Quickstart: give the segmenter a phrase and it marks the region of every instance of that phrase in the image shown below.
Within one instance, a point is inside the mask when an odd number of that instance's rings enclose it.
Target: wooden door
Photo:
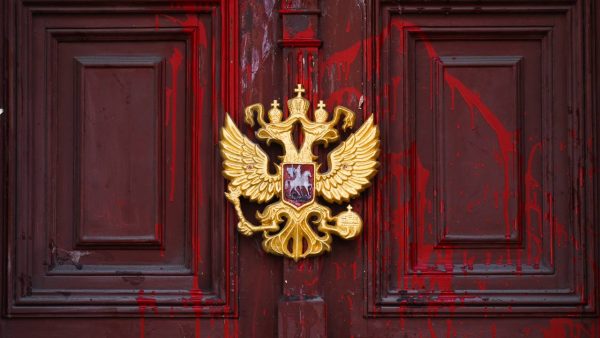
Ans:
[[[563,337],[600,337],[598,314],[597,107],[600,41],[597,33],[600,8],[593,0],[518,1],[248,0],[169,1],[9,0],[2,3],[0,88],[1,204],[1,337]],[[331,253],[297,262],[263,252],[261,236],[241,237],[236,231],[237,216],[223,194],[226,188],[218,146],[219,132],[228,111],[242,132],[252,137],[252,130],[243,123],[243,107],[257,102],[286,101],[300,82],[314,108],[323,99],[329,109],[342,104],[357,113],[357,126],[372,114],[381,131],[380,167],[371,187],[351,204],[364,220],[364,233],[354,241],[334,240]],[[242,205],[248,216],[265,206],[244,201]],[[277,147],[263,145],[276,161]],[[333,147],[318,149],[323,158]]]

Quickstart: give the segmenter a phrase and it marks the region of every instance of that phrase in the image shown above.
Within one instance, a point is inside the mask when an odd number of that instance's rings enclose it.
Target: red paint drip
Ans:
[[[179,48],[174,48],[173,53],[169,59],[169,63],[171,68],[171,87],[167,89],[167,98],[166,125],[171,125],[171,150],[170,181],[169,201],[174,201],[175,185],[176,172],[177,150],[176,143],[177,145],[177,90],[178,92],[177,83],[178,74],[183,58]]]
[[[398,102],[397,104],[398,95],[400,95],[403,93],[399,93],[399,89],[401,81],[401,77],[400,76],[396,76],[392,78],[392,101],[391,112],[390,117],[392,122],[396,120],[396,114],[399,110]]]
[[[449,86],[458,90],[468,106],[476,108],[480,113],[485,121],[492,129],[495,132],[500,149],[503,169],[504,171],[504,190],[502,195],[503,199],[503,209],[505,228],[505,234],[506,238],[510,238],[511,228],[509,213],[510,183],[509,167],[514,154],[514,146],[516,141],[515,134],[507,130],[496,115],[483,103],[478,95],[467,87],[459,80],[450,74],[446,73],[444,77]]]
[[[408,174],[408,166],[405,162],[406,152],[402,152],[400,153],[391,153],[387,162],[391,166],[390,171],[395,182],[395,190],[398,196],[404,196],[406,187],[404,183]],[[406,223],[409,207],[409,203],[408,203],[399,199],[395,207],[392,211],[391,218],[391,224],[399,224],[394,229],[393,233],[399,245],[396,247],[400,248],[404,247],[406,240],[406,232],[401,230],[408,228]],[[397,264],[397,272],[398,288],[401,290],[409,288],[405,285],[405,281],[401,264]],[[405,261],[405,254],[404,250],[400,250],[399,255],[397,259],[401,262]],[[388,229],[390,226],[386,224]],[[390,182],[386,184],[392,184]]]
[[[435,330],[433,326],[432,320],[428,318],[428,326],[431,337],[432,338],[437,338],[437,336]]]
[[[157,313],[157,304],[155,299],[148,297],[144,297],[144,290],[139,290],[138,295],[136,299],[138,306],[138,310],[140,317],[140,333],[139,338],[145,338],[145,317],[146,309],[150,309],[156,313]]]
[[[190,296],[187,300],[193,311],[195,316],[195,337],[200,338],[201,334],[201,321],[203,293],[200,287],[199,276],[199,268],[202,263],[199,227],[200,227],[199,210],[204,201],[203,190],[204,174],[202,171],[201,163],[202,155],[201,150],[203,125],[204,107],[205,84],[199,76],[200,72],[199,58],[200,48],[194,52],[194,69],[198,70],[192,75],[192,87],[194,98],[194,115],[192,119],[192,168],[193,172],[192,183],[192,211],[193,209],[192,221],[193,227],[192,234],[193,270],[193,275],[192,286],[189,292]],[[199,22],[194,22],[200,29],[195,39],[198,46],[206,46],[206,34],[203,23]]]
[[[419,252],[424,261],[429,262],[431,256],[434,250],[433,245],[424,242],[426,226],[425,225],[425,213],[427,210],[428,199],[427,201],[427,187],[430,175],[430,172],[423,165],[418,155],[416,146],[413,146],[413,154],[410,172],[411,185],[415,199],[412,200],[412,209],[416,214],[418,234],[417,240],[417,244],[420,248]]]
[[[447,329],[446,332],[446,336],[447,338],[456,337],[456,331],[453,327],[453,323],[452,320],[448,319],[446,319],[446,325]]]
[[[341,276],[343,269],[343,268],[340,263],[334,262],[332,263],[335,269],[335,278],[336,280],[340,280],[342,276]]]
[[[205,26],[197,14],[186,14],[186,18],[182,20],[168,15],[162,15],[165,19],[184,27],[190,27],[195,29],[193,36],[194,46],[192,50],[192,67],[191,84],[194,101],[194,106],[192,120],[192,186],[191,208],[192,212],[192,224],[191,243],[193,255],[192,265],[193,280],[189,291],[190,297],[182,299],[182,305],[191,307],[195,317],[195,337],[200,338],[203,293],[199,284],[199,268],[201,261],[199,238],[199,227],[198,210],[203,201],[203,174],[200,167],[201,149],[202,117],[206,114],[203,110],[205,93],[203,79],[200,78],[200,59],[201,47],[208,48],[208,41]],[[175,101],[177,92],[176,82],[178,70],[182,61],[182,54],[176,48],[170,60],[172,71],[171,103]],[[170,200],[173,201],[174,195],[175,171],[175,107],[173,103],[172,112],[172,144],[171,183]],[[195,11],[201,7],[196,4],[182,5],[184,9]],[[214,68],[212,73],[214,79]]]
[[[430,110],[434,111],[433,110],[434,102],[434,88],[436,93],[436,98],[438,91],[437,84],[434,85],[434,61],[432,58],[429,63],[429,86]]]
[[[161,244],[160,251],[160,256],[163,257],[164,257],[164,243],[162,237],[162,225],[163,224],[157,223],[155,225],[155,238],[159,240]]]
[[[412,257],[419,257],[419,261],[425,262],[426,265],[417,265],[416,269],[424,272],[438,270],[437,266],[431,264],[435,246],[424,241],[426,228],[425,213],[432,213],[431,201],[427,197],[427,188],[430,176],[429,170],[425,168],[418,155],[414,142],[408,149],[400,153],[392,154],[389,160],[391,167],[391,172],[394,178],[398,196],[404,196],[405,183],[407,179],[410,187],[410,199],[406,201],[399,201],[392,213],[392,224],[400,224],[393,233],[398,242],[402,243],[401,248],[406,242],[408,228],[417,231],[414,241],[409,242],[409,249]],[[442,275],[435,275],[424,277],[414,274],[407,276],[403,274],[403,264],[397,264],[398,289],[402,290],[422,286],[428,283],[431,290],[445,291],[445,299],[459,300],[465,297],[447,293],[451,289],[452,278]],[[437,257],[436,264],[443,264],[443,269],[448,272],[453,271],[452,258],[453,250],[446,250],[443,254]],[[466,258],[465,268],[472,266],[473,258]],[[409,227],[406,222],[410,219],[416,220],[416,226]],[[404,251],[400,250],[398,260],[406,261]]]
[[[229,324],[227,320],[225,319],[223,319],[223,332],[224,338],[228,338],[230,337],[229,330]]]
[[[543,221],[542,208],[540,204],[540,197],[539,197],[541,185],[533,176],[533,162],[536,152],[542,150],[542,145],[541,142],[534,145],[531,150],[529,155],[525,177],[526,198],[525,205],[526,227],[528,242],[527,248],[528,262],[534,265],[539,264],[541,259],[542,243],[542,223]],[[536,222],[537,229],[533,230],[532,218],[532,214],[534,215]],[[531,251],[535,250],[535,254]]]
[[[182,305],[185,307],[191,307],[194,313],[195,317],[195,338],[200,338],[201,329],[200,324],[200,319],[202,312],[202,304],[203,294],[201,290],[194,288],[189,291],[191,297],[182,299]],[[195,283],[197,283],[197,279],[198,278],[194,277]]]
[[[346,294],[346,298],[348,305],[348,309],[350,313],[352,313],[353,307],[353,300],[351,296],[352,295]]]

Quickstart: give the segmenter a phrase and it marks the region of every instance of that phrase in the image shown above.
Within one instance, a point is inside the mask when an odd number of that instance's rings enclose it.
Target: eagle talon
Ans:
[[[246,236],[251,236],[253,233],[252,226],[243,221],[239,221],[241,222],[238,222],[237,227],[239,232]]]
[[[280,228],[275,222],[274,220],[273,220],[270,225],[264,225],[262,230],[266,232],[275,232],[279,230]]]

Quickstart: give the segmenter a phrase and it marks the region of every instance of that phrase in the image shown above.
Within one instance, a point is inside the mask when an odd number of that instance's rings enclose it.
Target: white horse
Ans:
[[[294,192],[301,196],[303,195],[303,191],[298,188],[304,188],[308,195],[312,186],[310,179],[312,176],[311,172],[307,170],[302,173],[300,165],[295,168],[293,166],[287,168],[288,174],[292,178],[285,181],[285,186],[290,189],[290,193]]]

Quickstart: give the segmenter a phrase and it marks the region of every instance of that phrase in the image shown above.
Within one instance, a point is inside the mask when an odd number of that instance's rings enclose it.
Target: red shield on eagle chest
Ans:
[[[296,207],[300,207],[313,201],[315,196],[314,192],[315,164],[283,163],[283,200],[288,203]]]

